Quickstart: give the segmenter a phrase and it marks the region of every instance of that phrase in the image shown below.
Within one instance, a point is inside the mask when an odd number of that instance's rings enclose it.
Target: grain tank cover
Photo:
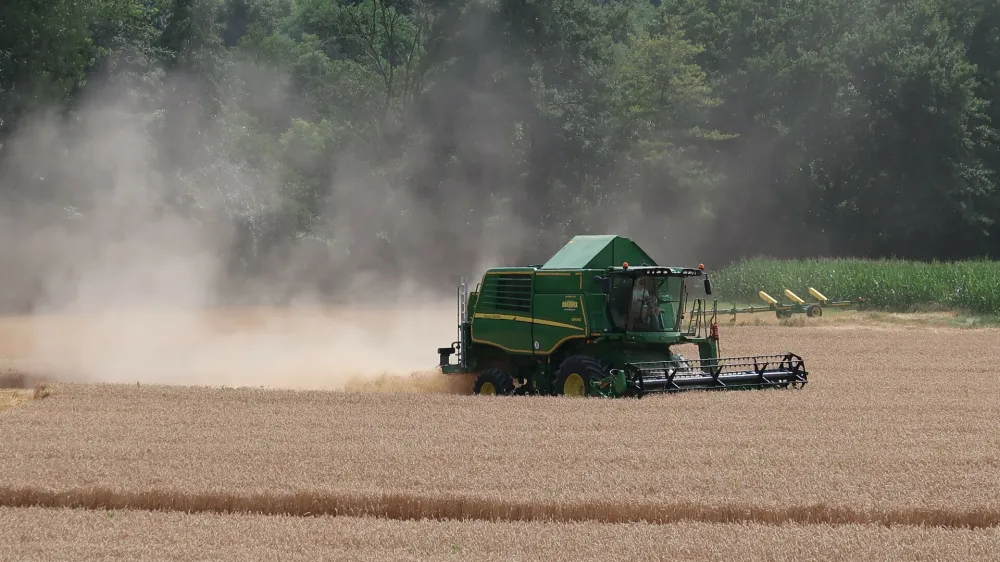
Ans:
[[[654,265],[659,265],[634,242],[628,238],[615,235],[578,235],[573,238],[546,262],[540,269],[544,270],[559,269],[602,269],[621,266],[624,261],[633,266]]]

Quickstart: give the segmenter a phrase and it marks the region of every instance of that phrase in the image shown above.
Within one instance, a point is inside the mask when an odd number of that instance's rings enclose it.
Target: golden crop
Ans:
[[[686,394],[625,400],[466,396],[471,381],[436,374],[358,379],[345,392],[185,387],[138,384],[55,384],[49,399],[27,403],[0,413],[0,465],[0,504],[13,507],[52,528],[64,525],[110,524],[75,511],[23,511],[30,505],[202,512],[205,528],[226,527],[217,514],[237,511],[279,514],[278,518],[241,518],[239,525],[306,533],[310,525],[357,538],[348,548],[371,549],[385,537],[383,554],[422,544],[444,557],[444,541],[420,543],[421,528],[432,526],[439,537],[461,536],[473,559],[487,559],[494,537],[524,537],[526,551],[567,558],[602,558],[591,542],[605,540],[625,553],[635,541],[695,558],[742,558],[784,541],[795,552],[906,558],[923,549],[946,558],[964,558],[997,546],[1000,521],[1000,404],[990,390],[1000,344],[1000,330],[822,325],[799,328],[772,326],[722,328],[724,356],[792,351],[804,356],[811,380],[804,390]],[[174,515],[145,515],[130,511],[128,517],[152,529],[169,520],[154,542],[196,524]],[[976,532],[912,527],[884,530],[872,524],[987,528]],[[479,520],[464,523],[378,522],[373,518]],[[303,521],[286,515],[358,515],[362,517]],[[147,534],[135,531],[133,549]]]
[[[462,521],[400,521],[374,518],[226,515],[133,511],[97,511],[0,508],[0,544],[6,543],[5,560],[209,560],[242,562],[249,560],[315,561],[320,560],[425,561],[458,560],[476,562],[522,560],[550,560],[555,562],[684,560],[699,561],[765,560],[783,561],[824,560],[962,561],[991,559],[1000,547],[1000,532],[997,528],[973,530],[865,525],[797,525],[677,523],[673,525]]]

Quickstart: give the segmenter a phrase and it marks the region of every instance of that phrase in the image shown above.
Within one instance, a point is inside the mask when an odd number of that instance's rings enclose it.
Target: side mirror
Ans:
[[[704,288],[706,295],[711,295],[712,293],[711,281],[710,278],[706,277],[704,281]]]

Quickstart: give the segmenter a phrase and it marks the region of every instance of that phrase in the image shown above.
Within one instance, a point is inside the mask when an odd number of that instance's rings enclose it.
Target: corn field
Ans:
[[[852,300],[863,297],[872,308],[896,312],[906,312],[931,308],[945,308],[981,314],[1000,314],[1000,262],[987,260],[955,262],[918,262],[899,260],[823,259],[797,260],[780,260],[764,258],[753,258],[734,263],[713,276],[714,289],[721,302],[756,302],[761,289],[779,300],[784,300],[783,291],[789,289],[804,299],[809,300],[808,288],[813,287],[829,299]]]

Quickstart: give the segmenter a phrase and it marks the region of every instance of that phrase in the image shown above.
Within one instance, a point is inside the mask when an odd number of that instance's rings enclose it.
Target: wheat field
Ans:
[[[313,553],[371,558],[552,559],[666,558],[725,559],[758,555],[770,559],[824,558],[977,559],[1000,547],[1000,402],[991,391],[1000,347],[1000,330],[843,323],[820,318],[802,327],[780,325],[723,327],[723,355],[793,351],[804,356],[811,380],[804,390],[724,393],[695,393],[630,400],[468,396],[471,381],[418,370],[392,375],[334,373],[339,391],[164,385],[162,364],[154,384],[123,369],[112,382],[53,380],[45,400],[28,400],[0,412],[0,507],[0,521],[12,521],[14,532],[5,535],[28,560],[77,553],[86,559],[135,559],[163,551],[176,559],[269,558],[278,536],[304,536],[293,555],[306,559]],[[101,537],[122,536],[123,545],[112,554],[99,552]],[[222,546],[240,538],[239,528],[262,538],[234,550]],[[15,356],[16,322],[5,323],[8,356]],[[64,539],[45,540],[38,527]],[[433,363],[435,344],[425,351]],[[72,541],[63,551],[57,540]]]
[[[0,558],[23,561],[76,560],[209,560],[232,561],[261,560],[311,561],[318,560],[431,560],[503,561],[522,560],[570,561],[735,560],[891,560],[898,561],[990,559],[1000,547],[1000,533],[996,528],[973,530],[909,527],[890,528],[872,525],[787,525],[679,523],[673,525],[462,521],[403,521],[369,518],[188,514],[164,512],[0,508],[0,528],[6,529],[1,538],[17,548],[0,550]]]

